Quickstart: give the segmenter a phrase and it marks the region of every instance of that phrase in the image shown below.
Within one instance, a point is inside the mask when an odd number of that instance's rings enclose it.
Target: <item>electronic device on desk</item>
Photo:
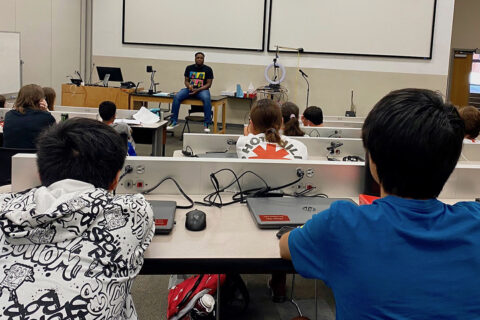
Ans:
[[[259,228],[264,229],[278,229],[284,226],[290,226],[294,227],[303,225],[315,214],[329,208],[334,201],[343,200],[356,203],[349,198],[332,198],[310,197],[265,197],[263,198],[247,198],[247,205],[252,217]]]
[[[103,84],[106,88],[108,86],[108,82],[110,81],[119,82],[123,82],[123,78],[122,73],[120,68],[116,67],[106,67],[96,66],[99,79],[103,79]]]
[[[153,94],[157,92],[156,87],[159,83],[158,83],[154,81],[154,77],[156,72],[156,70],[153,70],[152,66],[146,66],[146,71],[147,73],[151,73],[151,83],[150,87],[148,91],[149,94]]]
[[[354,92],[355,91],[351,90],[351,103],[350,110],[348,110],[345,112],[345,116],[348,117],[356,117],[356,107],[353,100],[354,98]]]
[[[80,86],[82,82],[82,79],[78,79],[70,78],[71,83],[77,85],[75,86]]]
[[[174,221],[176,208],[176,201],[159,201],[153,200],[149,202],[152,208],[155,227],[155,234],[169,234],[172,230],[174,225]]]
[[[127,82],[121,82],[121,86],[119,87],[126,89],[136,88],[136,84],[134,82],[130,81],[125,81]]]
[[[206,227],[206,214],[202,211],[195,209],[188,212],[187,211],[185,226],[187,230],[194,231],[201,231],[205,229]]]

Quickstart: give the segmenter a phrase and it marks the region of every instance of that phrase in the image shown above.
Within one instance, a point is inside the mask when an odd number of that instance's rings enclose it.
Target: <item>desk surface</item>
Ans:
[[[142,270],[142,274],[197,273],[224,273],[228,272],[251,273],[266,273],[278,271],[294,272],[292,262],[280,259],[279,245],[276,236],[277,230],[259,229],[252,218],[246,204],[235,204],[221,208],[197,206],[194,207],[205,212],[207,216],[207,228],[199,232],[188,231],[185,227],[185,213],[192,209],[177,209],[175,218],[176,223],[170,235],[156,235],[145,254],[145,264]],[[146,198],[153,200],[177,200],[181,206],[187,202],[178,196],[153,195]],[[469,201],[473,199],[441,199],[448,204],[453,204],[460,201]],[[201,196],[195,196],[193,200],[201,200]],[[351,199],[358,203],[358,198]]]
[[[234,204],[223,208],[196,206],[194,207],[205,212],[207,216],[207,226],[205,230],[197,232],[188,231],[185,227],[185,213],[193,209],[177,209],[175,218],[176,223],[170,235],[156,235],[145,254],[145,263],[142,273],[153,274],[184,273],[211,273],[222,272],[263,273],[282,270],[293,272],[293,267],[291,263],[280,258],[278,240],[275,235],[278,230],[267,230],[258,228],[252,218],[245,204]],[[153,195],[146,198],[153,200],[177,200],[179,205],[184,205],[187,201],[177,196]],[[201,200],[202,196],[194,196],[193,200]]]

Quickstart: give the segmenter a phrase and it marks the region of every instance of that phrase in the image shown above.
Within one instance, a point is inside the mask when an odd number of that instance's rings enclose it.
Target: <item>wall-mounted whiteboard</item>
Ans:
[[[20,53],[20,33],[12,32],[0,32],[0,94],[4,94],[17,93],[20,89],[21,84]]]
[[[123,0],[123,44],[140,44],[233,49],[260,51],[264,50],[266,0],[210,0],[206,1],[190,0]]]
[[[286,47],[303,48],[306,53],[314,53],[344,54],[431,59],[436,0],[301,0],[297,1],[287,0],[270,0],[270,16],[268,50],[273,51],[277,45]]]

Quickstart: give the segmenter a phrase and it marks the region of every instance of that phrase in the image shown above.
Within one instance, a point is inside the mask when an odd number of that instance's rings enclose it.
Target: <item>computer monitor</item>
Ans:
[[[97,70],[99,79],[104,81],[107,74],[109,76],[106,80],[109,81],[123,82],[123,78],[122,76],[121,69],[117,67],[105,67],[97,66]]]

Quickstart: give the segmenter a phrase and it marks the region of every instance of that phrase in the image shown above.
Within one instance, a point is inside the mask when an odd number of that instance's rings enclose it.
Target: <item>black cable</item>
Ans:
[[[249,170],[243,173],[238,178],[233,170],[225,168],[211,174],[210,178],[214,187],[215,191],[205,196],[202,202],[194,202],[200,205],[221,207],[237,203],[242,203],[246,202],[246,197],[253,196],[265,196],[268,192],[283,189],[299,182],[304,177],[304,173],[301,169],[297,172],[298,178],[294,181],[287,184],[271,188],[266,181],[259,175],[254,172]],[[264,183],[265,187],[258,187],[245,190],[242,190],[239,180],[248,173],[252,174],[259,178]],[[229,171],[234,175],[235,179],[231,183],[221,189],[215,175],[223,171]],[[221,193],[236,183],[240,190],[232,196],[232,201],[224,203],[221,197]],[[220,202],[217,202],[217,197]]]
[[[149,193],[154,190],[164,182],[168,180],[169,180],[173,181],[177,188],[187,201],[189,201],[190,205],[186,206],[181,206],[177,205],[176,207],[180,209],[189,209],[193,207],[194,206],[194,202],[183,190],[174,178],[170,177],[167,177],[163,179],[153,187],[149,189],[142,192],[144,195]]]

